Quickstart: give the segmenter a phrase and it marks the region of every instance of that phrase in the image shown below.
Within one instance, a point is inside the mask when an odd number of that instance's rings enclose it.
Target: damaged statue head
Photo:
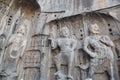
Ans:
[[[90,29],[89,27],[90,32],[95,34],[99,34],[100,32],[99,26],[95,23],[96,24],[91,25]]]
[[[70,37],[70,32],[68,28],[67,27],[63,27],[60,31],[60,36],[63,37]]]

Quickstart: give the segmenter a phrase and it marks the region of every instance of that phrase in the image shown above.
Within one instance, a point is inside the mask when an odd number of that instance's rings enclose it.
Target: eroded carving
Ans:
[[[11,44],[10,55],[11,58],[15,58],[22,57],[24,51],[26,46],[26,41],[27,41],[25,36],[26,30],[24,25],[21,25],[18,29],[15,34],[14,34],[10,37],[9,44]]]
[[[27,40],[26,37],[26,26],[22,24],[21,24],[16,31],[16,33],[12,35],[11,36],[7,45],[6,44],[6,48],[9,52],[7,55],[7,51],[5,55],[5,60],[4,60],[6,64],[4,64],[4,68],[2,72],[2,73],[7,79],[8,80],[16,80],[19,75],[19,70],[17,69],[19,66],[19,61],[21,56],[22,58],[25,49]]]
[[[63,60],[65,57],[67,59],[68,69],[68,73],[67,78],[73,80],[73,78],[71,74],[71,73],[73,66],[74,57],[76,45],[77,41],[73,38],[71,38],[69,30],[67,27],[63,27],[62,29],[61,27],[60,34],[60,38],[55,39],[51,39],[51,45],[53,49],[58,48],[56,47],[60,47],[60,51],[58,55],[55,56],[55,63],[57,68],[57,72],[54,74],[56,75],[58,80],[63,80],[67,77],[61,72],[61,63],[62,65],[61,60]]]
[[[87,79],[85,80],[93,80],[92,78],[95,73],[98,69],[99,66],[103,65],[103,70],[107,71],[111,78],[111,80],[115,80],[114,78],[113,71],[114,55],[112,51],[111,47],[114,47],[114,45],[110,38],[108,36],[104,35],[99,35],[100,31],[99,30],[99,26],[97,24],[93,24],[90,28],[90,32],[92,36],[89,36],[85,38],[84,45],[84,49],[87,53],[88,54],[90,55],[91,59],[90,58],[89,70],[89,74]],[[104,64],[106,61],[107,58],[109,60],[109,64],[110,65],[106,66]],[[108,71],[108,67],[109,69],[111,71]],[[106,68],[107,66],[107,70]]]

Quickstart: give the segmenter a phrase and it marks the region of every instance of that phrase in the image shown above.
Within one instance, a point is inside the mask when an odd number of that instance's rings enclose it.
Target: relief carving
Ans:
[[[51,42],[52,49],[54,49],[58,47],[60,47],[60,53],[59,51],[58,55],[55,56],[55,62],[57,69],[57,73],[56,71],[55,76],[57,76],[57,79],[60,80],[65,80],[63,79],[67,78],[71,80],[73,80],[72,73],[71,75],[72,72],[74,59],[75,51],[76,46],[77,42],[74,38],[71,38],[69,30],[67,27],[63,27],[62,29],[61,27],[60,34],[60,38],[54,39],[52,37]],[[62,73],[61,68],[61,63],[62,65],[61,60],[64,60],[65,57],[67,59],[68,69],[68,75],[67,76]]]
[[[113,6],[113,5],[106,2],[108,7],[97,10],[98,5],[94,3],[104,0],[0,0],[0,58],[0,80],[119,80],[120,72],[120,68],[117,69],[117,65],[120,67],[120,37],[119,32],[120,34],[120,21],[114,18],[120,17],[119,12],[120,5]],[[88,26],[95,22],[99,24],[94,24],[90,27]],[[120,1],[118,0],[110,0],[113,2]],[[88,28],[90,32],[89,36]],[[117,74],[119,71],[119,77]],[[116,49],[116,52],[113,50]],[[94,7],[94,9],[91,8]]]
[[[112,41],[108,36],[104,35],[99,35],[100,32],[99,27],[97,24],[93,24],[90,28],[90,30],[91,36],[86,37],[84,41],[84,50],[85,50],[87,54],[89,54],[91,58],[90,57],[90,61],[89,66],[87,63],[89,70],[88,78],[85,80],[93,80],[92,78],[94,74],[98,71],[99,71],[98,67],[102,66],[103,71],[107,71],[110,76],[110,78],[111,80],[115,80],[114,76],[113,67],[114,59],[114,55],[112,49],[113,46],[114,48],[114,45]],[[108,64],[107,66],[103,64],[107,63],[106,59],[107,60],[109,61],[109,66]],[[81,64],[80,67],[83,67]]]
[[[27,43],[26,34],[26,26],[22,24],[21,24],[16,31],[15,34],[12,34],[7,45],[6,46],[6,50],[8,50],[4,53],[6,54],[5,57],[4,62],[5,60],[4,68],[2,72],[2,75],[6,77],[7,79],[8,80],[16,80],[19,75],[19,70],[17,69],[20,65],[19,62],[23,55],[24,51],[26,47],[26,41]]]
[[[25,30],[26,31],[24,24],[23,26],[22,24],[16,32],[16,34],[14,34],[10,37],[9,44],[11,44],[10,55],[11,58],[15,58],[22,57],[24,51],[26,46],[26,41],[27,41],[25,37],[25,32],[26,34]]]

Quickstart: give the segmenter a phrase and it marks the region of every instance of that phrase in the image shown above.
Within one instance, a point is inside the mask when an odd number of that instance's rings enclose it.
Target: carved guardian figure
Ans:
[[[60,31],[60,38],[55,39],[51,39],[51,45],[53,48],[54,50],[56,47],[60,47],[60,53],[57,53],[59,54],[55,56],[55,63],[57,68],[57,72],[54,74],[57,76],[58,80],[65,80],[63,79],[67,76],[63,75],[63,73],[61,71],[61,63],[62,65],[61,60],[64,60],[65,57],[67,59],[68,69],[68,74],[67,78],[73,80],[73,78],[71,74],[73,66],[73,63],[75,51],[77,41],[74,39],[70,37],[70,33],[68,28],[67,27],[63,27]]]
[[[99,35],[100,31],[99,30],[99,26],[97,24],[93,24],[90,28],[90,32],[92,35],[85,38],[84,45],[84,49],[87,53],[88,54],[89,54],[91,58],[90,61],[89,68],[89,72],[88,79],[85,80],[92,80],[92,78],[95,73],[98,69],[96,68],[101,65],[105,66],[104,65],[104,64],[106,57],[109,61],[109,65],[107,66],[109,69],[111,71],[108,71],[108,69],[104,69],[107,71],[111,78],[111,80],[115,80],[114,78],[113,71],[114,55],[112,51],[111,47],[114,47],[114,45],[112,41],[108,36],[104,35]]]

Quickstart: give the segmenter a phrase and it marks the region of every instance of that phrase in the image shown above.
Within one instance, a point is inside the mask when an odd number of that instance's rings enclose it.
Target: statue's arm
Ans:
[[[84,44],[84,51],[85,51],[92,57],[96,57],[96,53],[93,52],[88,49],[89,41],[89,37],[87,37],[86,39],[85,37]]]

